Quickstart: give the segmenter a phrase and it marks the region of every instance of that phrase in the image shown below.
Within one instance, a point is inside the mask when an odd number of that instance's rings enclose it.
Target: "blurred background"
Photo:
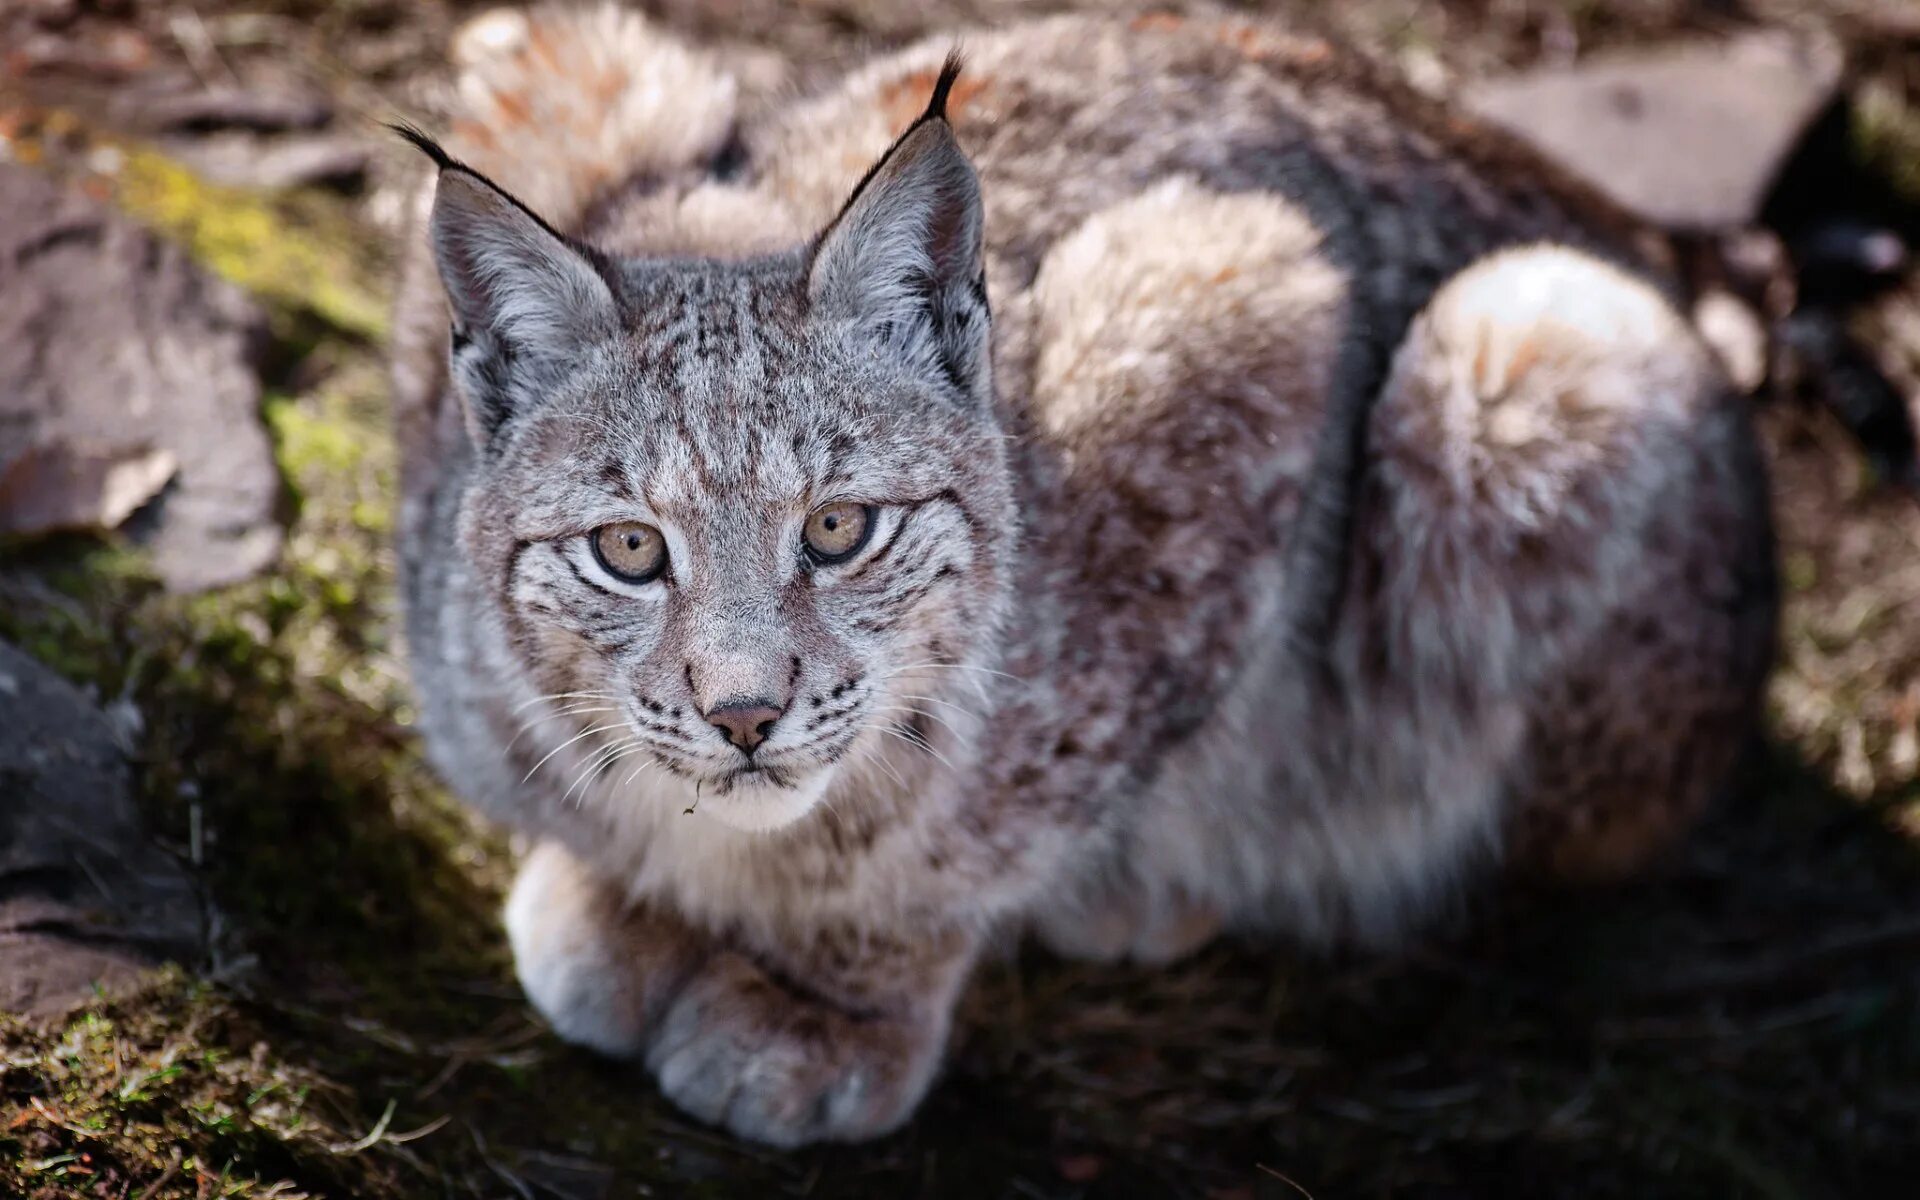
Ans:
[[[1608,891],[1488,896],[1465,923],[1394,956],[1315,959],[1229,944],[1171,970],[1091,969],[1017,956],[989,967],[969,996],[946,1078],[908,1130],[877,1145],[780,1154],[735,1143],[674,1115],[636,1071],[560,1046],[521,1003],[496,921],[511,848],[452,804],[421,763],[392,615],[392,467],[382,350],[402,215],[419,166],[378,124],[443,112],[453,55],[485,48],[484,6],[433,0],[0,0],[0,1195],[137,1197],[1096,1196],[1911,1196],[1920,1171],[1920,525],[1912,419],[1920,378],[1920,7],[1911,0],[1299,0],[1230,6],[1333,37],[1540,145],[1669,232],[1699,296],[1698,318],[1763,413],[1788,594],[1767,748],[1705,828],[1647,878]],[[1038,0],[662,0],[647,11],[800,87],[918,35],[1072,7]],[[1117,11],[1208,11],[1200,5],[1114,4]]]

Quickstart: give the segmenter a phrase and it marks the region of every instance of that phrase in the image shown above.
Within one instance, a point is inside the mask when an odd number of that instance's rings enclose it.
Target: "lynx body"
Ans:
[[[1774,582],[1764,480],[1747,413],[1674,305],[1673,286],[1636,230],[1540,163],[1318,43],[1247,23],[1062,20],[967,38],[964,72],[942,71],[947,41],[881,59],[811,99],[780,101],[629,13],[577,11],[526,17],[468,70],[402,295],[396,377],[406,488],[401,534],[410,650],[432,759],[464,798],[534,838],[506,923],[528,995],[565,1038],[644,1061],[672,1100],[745,1136],[782,1144],[876,1136],[906,1119],[936,1073],[957,992],[989,938],[1026,928],[1066,954],[1166,961],[1229,929],[1384,943],[1440,908],[1464,880],[1503,867],[1564,877],[1620,872],[1662,843],[1720,787],[1751,734],[1774,629]]]

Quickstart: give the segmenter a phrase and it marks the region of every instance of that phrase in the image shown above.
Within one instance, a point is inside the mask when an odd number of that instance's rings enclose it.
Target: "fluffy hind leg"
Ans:
[[[1518,712],[1529,730],[1509,771],[1504,816],[1510,862],[1524,870],[1575,878],[1623,872],[1674,836],[1719,788],[1752,736],[1773,639],[1776,592],[1764,475],[1747,412],[1678,313],[1654,289],[1592,258],[1563,248],[1537,247],[1497,254],[1444,286],[1401,346],[1372,427],[1377,465],[1371,480],[1356,598],[1374,617],[1364,666],[1386,687],[1416,689],[1422,704],[1484,714]]]
[[[1215,906],[1167,885],[1150,895],[1142,888],[1115,886],[1078,897],[1061,896],[1036,910],[1031,927],[1048,950],[1065,958],[1104,963],[1127,961],[1150,966],[1175,962],[1201,950],[1222,930],[1223,916]]]
[[[1529,758],[1517,777],[1507,824],[1510,862],[1523,874],[1575,881],[1602,880],[1628,873],[1673,841],[1726,784],[1744,754],[1755,746],[1758,695],[1771,639],[1771,615],[1756,606],[1743,610],[1696,604],[1681,591],[1672,602],[1618,615],[1590,653],[1543,689],[1530,732]],[[1686,580],[1673,580],[1677,593]]]

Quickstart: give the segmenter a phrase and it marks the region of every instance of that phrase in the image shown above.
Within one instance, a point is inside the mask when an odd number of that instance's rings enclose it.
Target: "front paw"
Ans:
[[[930,1085],[944,1047],[948,1021],[944,1008],[907,1016],[850,1013],[789,991],[741,955],[727,953],[712,962],[677,995],[648,1048],[647,1061],[665,1095],[688,1113],[749,1139],[788,1148],[816,1141],[857,1141],[891,1132],[906,1120]]]
[[[537,847],[526,859],[509,896],[504,919],[522,986],[532,1004],[564,1040],[616,1057],[638,1053],[674,991],[691,972],[704,946],[689,929],[664,914],[632,907],[559,846],[549,843]]]

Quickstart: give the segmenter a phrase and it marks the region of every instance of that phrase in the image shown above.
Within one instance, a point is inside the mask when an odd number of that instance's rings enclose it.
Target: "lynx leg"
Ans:
[[[1038,909],[1033,920],[1034,932],[1051,952],[1066,958],[1096,962],[1130,961],[1148,966],[1172,963],[1199,951],[1221,931],[1222,915],[1215,906],[1176,890],[1151,897],[1139,891],[1114,887],[1089,898],[1046,904]]]
[[[974,937],[959,931],[932,931],[901,938],[863,929],[822,934],[761,953],[725,951],[707,962],[672,1002],[647,1048],[646,1060],[665,1096],[690,1113],[753,1140],[789,1147],[820,1140],[853,1141],[879,1136],[902,1124],[923,1097],[940,1065],[957,993],[976,954]]]
[[[1545,245],[1496,255],[1446,284],[1413,326],[1375,417],[1378,475],[1373,482],[1370,555],[1359,595],[1380,622],[1376,665],[1432,702],[1524,713],[1528,732],[1508,776],[1506,820],[1508,856],[1520,869],[1576,879],[1625,872],[1684,828],[1723,783],[1752,738],[1773,641],[1777,599],[1764,473],[1747,411],[1681,316],[1654,289],[1584,254]]]
[[[1530,734],[1531,756],[1515,787],[1507,837],[1510,862],[1524,874],[1574,881],[1604,880],[1628,873],[1674,841],[1725,786],[1743,754],[1756,745],[1757,684],[1771,637],[1770,620],[1712,611],[1673,616],[1653,613],[1620,616],[1603,639],[1603,651],[1579,663],[1547,690]]]
[[[563,1039],[614,1056],[643,1056],[665,1096],[687,1112],[750,1139],[788,1147],[820,1140],[861,1140],[891,1131],[910,1115],[937,1073],[950,1026],[952,1006],[978,949],[972,934],[936,930],[901,938],[865,930],[792,934],[775,947],[707,937],[667,915],[632,907],[556,844],[544,843],[528,857],[508,899],[506,923],[521,980],[531,1002]]]
[[[510,893],[504,918],[520,981],[531,1003],[563,1039],[616,1057],[638,1054],[674,994],[684,985],[706,947],[700,936],[671,918],[634,909],[556,843],[542,843],[526,859]]]

